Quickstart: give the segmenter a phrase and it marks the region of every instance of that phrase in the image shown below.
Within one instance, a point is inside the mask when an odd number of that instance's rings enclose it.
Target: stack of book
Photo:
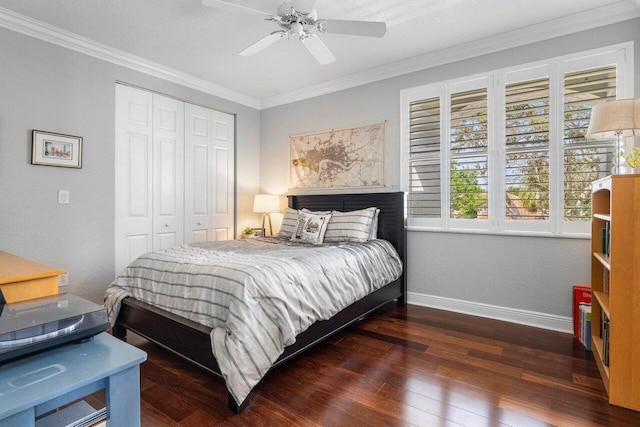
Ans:
[[[582,303],[579,307],[579,337],[580,341],[584,346],[587,350],[591,350],[591,304]]]
[[[579,318],[579,306],[584,303],[589,304],[591,303],[591,290],[590,286],[582,285],[573,285],[573,307],[574,337],[579,338],[580,323]]]

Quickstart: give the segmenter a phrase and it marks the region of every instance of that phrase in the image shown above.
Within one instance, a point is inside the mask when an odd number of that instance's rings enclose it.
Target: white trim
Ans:
[[[459,229],[450,228],[446,229],[441,227],[422,225],[419,223],[415,225],[410,225],[406,227],[407,231],[418,232],[456,233],[457,234],[476,234],[500,236],[531,237],[558,238],[581,239],[589,240],[591,237],[590,233],[572,232],[557,233],[533,231],[526,231],[520,230],[516,231],[512,230],[504,230],[500,231],[480,229]]]
[[[573,323],[570,317],[556,315],[493,305],[430,295],[408,292],[408,303],[411,304],[450,311],[499,320],[550,330],[573,334]]]
[[[260,109],[260,100],[239,92],[229,89],[147,60],[78,35],[0,7],[0,27],[16,32],[105,61],[165,80],[256,109]]]
[[[614,4],[597,8],[500,34],[449,48],[439,50],[365,71],[286,93],[261,99],[261,109],[271,108],[367,84],[394,77],[504,50],[620,22],[640,17],[640,9],[632,2],[625,0]]]

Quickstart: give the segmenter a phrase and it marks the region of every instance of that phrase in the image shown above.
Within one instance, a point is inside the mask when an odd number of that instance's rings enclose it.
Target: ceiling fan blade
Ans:
[[[306,14],[310,13],[314,8],[316,1],[317,0],[293,0],[292,3],[292,7],[297,11]]]
[[[383,22],[357,21],[347,20],[324,20],[321,24],[322,31],[329,33],[363,36],[374,37],[383,37],[386,33],[386,24]]]
[[[221,0],[202,0],[202,5],[222,10],[233,12],[239,12],[244,13],[255,14],[263,16],[272,16],[272,13],[267,12],[251,8]]]
[[[284,33],[283,31],[276,31],[254,43],[239,53],[239,55],[244,56],[250,56],[254,55],[268,47],[273,44],[279,40],[283,37]]]
[[[321,65],[325,65],[334,62],[336,59],[329,49],[326,46],[316,35],[311,35],[301,41],[307,49],[315,58]]]

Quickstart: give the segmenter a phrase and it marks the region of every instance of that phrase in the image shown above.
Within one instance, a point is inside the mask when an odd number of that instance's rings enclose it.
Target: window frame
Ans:
[[[492,112],[493,84],[491,76],[485,76],[478,78],[469,79],[462,81],[458,81],[450,84],[447,91],[445,121],[446,125],[445,129],[441,129],[441,136],[446,136],[446,146],[444,150],[445,160],[441,169],[446,169],[446,183],[442,181],[442,185],[447,187],[447,195],[442,204],[442,214],[446,219],[446,223],[449,229],[468,230],[491,230],[495,215],[493,208],[494,204],[492,198],[494,193],[490,190],[492,187],[492,181],[494,178],[491,173],[492,169],[492,164],[495,160],[491,153],[492,149],[490,141],[492,141],[495,128],[494,123],[489,119],[487,123],[487,136],[489,143],[486,154],[488,166],[488,216],[487,220],[477,219],[471,219],[451,218],[450,212],[451,206],[451,193],[450,188],[452,155],[451,154],[451,135],[450,131],[451,119],[451,98],[453,94],[474,90],[482,89],[486,89],[487,93],[487,116],[492,118]]]
[[[428,98],[440,97],[440,136],[442,143],[440,151],[441,172],[441,218],[416,218],[407,213],[407,228],[413,230],[463,232],[533,236],[589,237],[590,231],[590,221],[564,221],[564,124],[563,120],[564,78],[566,73],[607,65],[616,64],[616,99],[633,98],[634,41],[623,43],[487,72],[406,89],[400,90],[401,150],[401,189],[410,194],[409,107],[411,102]],[[549,219],[532,221],[522,220],[507,220],[504,199],[506,185],[505,181],[506,159],[505,134],[505,90],[507,84],[542,78],[549,77]],[[451,94],[476,88],[482,83],[486,84],[488,101],[488,179],[489,185],[488,220],[450,218],[450,152]]]
[[[557,134],[559,105],[562,101],[553,96],[557,89],[557,79],[551,78],[556,73],[552,64],[544,64],[538,66],[508,71],[501,73],[501,78],[504,83],[501,87],[502,95],[499,100],[498,117],[496,117],[496,125],[500,125],[503,131],[498,135],[499,167],[501,181],[498,188],[502,197],[506,192],[506,181],[505,177],[506,163],[506,136],[504,130],[506,119],[506,88],[509,84],[529,81],[547,77],[549,81],[549,179],[549,219],[532,221],[522,220],[506,220],[506,212],[504,199],[500,198],[497,203],[496,209],[500,209],[500,217],[503,222],[502,227],[505,232],[522,232],[549,233],[553,231],[553,213],[557,211],[558,174],[558,159],[553,155],[555,146],[558,141],[553,136]]]

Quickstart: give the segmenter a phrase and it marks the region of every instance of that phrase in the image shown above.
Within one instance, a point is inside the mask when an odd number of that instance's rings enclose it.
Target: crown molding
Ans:
[[[512,48],[632,19],[640,17],[640,0],[624,0],[614,4],[589,10],[566,17],[556,19],[456,46],[428,53],[411,58],[300,89],[260,99],[232,90],[93,41],[89,39],[0,7],[0,27],[16,32],[99,59],[256,109],[266,109],[340,91],[386,79]]]
[[[515,30],[445,49],[439,50],[348,76],[262,99],[260,103],[260,109],[271,108],[379,81],[459,61],[562,36],[640,17],[640,0],[633,1],[625,0],[611,5],[597,8]]]
[[[86,38],[0,7],[0,27],[16,32],[65,48],[102,60],[168,81],[175,83],[215,96],[256,109],[260,109],[260,100],[247,95],[212,83],[127,53],[107,46]]]

